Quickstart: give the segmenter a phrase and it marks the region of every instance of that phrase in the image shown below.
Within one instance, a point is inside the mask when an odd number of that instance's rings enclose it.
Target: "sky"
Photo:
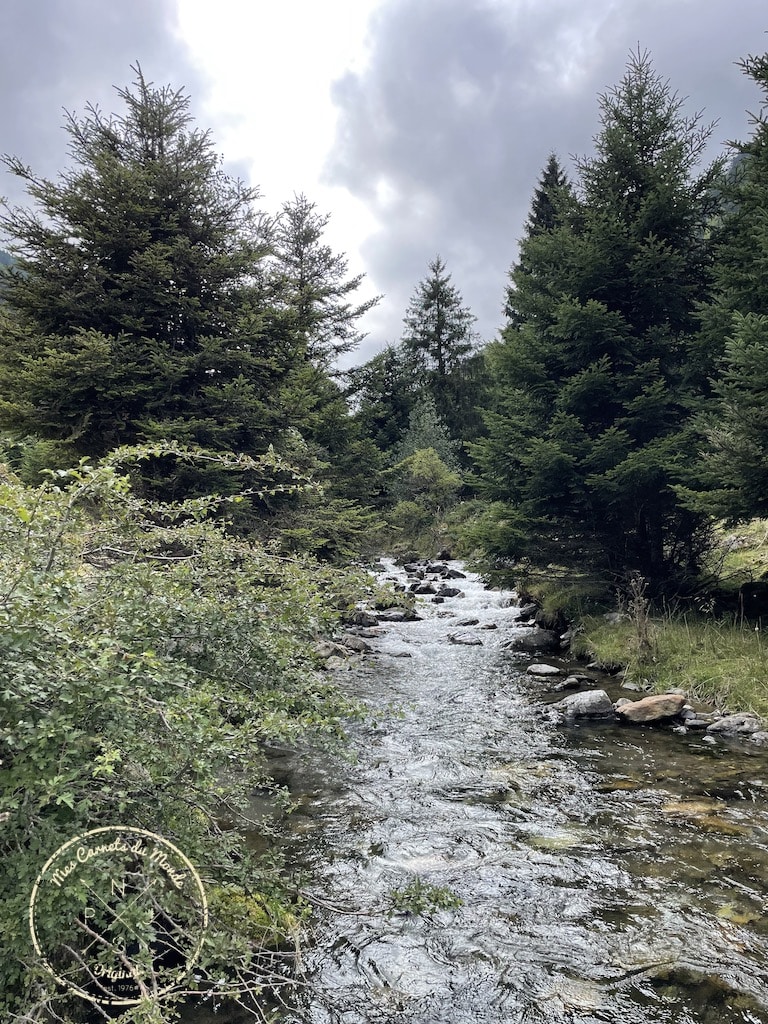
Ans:
[[[360,362],[400,337],[404,312],[431,259],[440,253],[476,322],[481,339],[492,340],[501,325],[504,288],[540,172],[553,150],[569,170],[574,157],[589,155],[599,124],[598,96],[619,82],[631,50],[649,50],[657,70],[686,101],[686,110],[715,122],[709,154],[716,157],[727,141],[749,137],[749,111],[758,112],[762,94],[735,64],[743,57],[768,51],[768,6],[761,0],[218,0],[3,0],[0,10],[0,152],[16,155],[40,174],[53,177],[67,165],[67,138],[62,130],[63,110],[83,111],[88,102],[119,112],[114,86],[128,85],[137,59],[151,82],[186,87],[198,126],[209,129],[228,170],[260,189],[262,209],[273,213],[300,192],[331,216],[325,241],[348,256],[350,274],[366,273],[360,299],[382,293],[381,303],[365,317],[366,341],[348,361]],[[23,203],[15,178],[0,170],[0,196]]]

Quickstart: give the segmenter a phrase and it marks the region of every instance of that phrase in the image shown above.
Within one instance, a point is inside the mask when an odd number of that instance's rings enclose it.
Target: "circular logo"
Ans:
[[[61,846],[45,864],[35,882],[30,900],[29,917],[32,940],[36,953],[57,982],[79,996],[93,1002],[113,1006],[135,1005],[148,996],[158,997],[178,987],[199,956],[208,919],[207,901],[200,877],[188,858],[168,840],[147,830],[125,826],[108,826],[82,833]]]

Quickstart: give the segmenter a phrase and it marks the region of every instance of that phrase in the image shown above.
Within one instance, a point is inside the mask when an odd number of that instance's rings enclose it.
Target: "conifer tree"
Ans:
[[[117,91],[125,112],[110,117],[90,106],[84,116],[66,115],[72,165],[54,181],[39,178],[18,157],[4,157],[8,169],[24,181],[32,205],[28,208],[5,208],[0,223],[18,262],[2,281],[3,319],[0,328],[0,421],[7,429],[65,441],[71,453],[97,456],[122,443],[163,438],[246,452],[262,451],[270,433],[273,386],[286,370],[275,313],[260,294],[259,279],[268,248],[268,224],[255,207],[257,192],[224,175],[208,134],[193,127],[188,98],[181,90],[152,87],[137,66],[134,86]]]
[[[304,356],[310,361],[328,370],[335,358],[354,349],[364,337],[357,326],[359,319],[380,301],[379,295],[356,304],[351,299],[362,283],[364,275],[347,278],[348,261],[345,255],[334,253],[331,247],[321,241],[330,217],[317,212],[316,206],[303,195],[297,195],[292,201],[284,203],[273,233],[273,252],[276,258],[275,269],[279,294],[291,311],[295,330],[305,347]]]
[[[659,588],[671,588],[683,572],[693,569],[703,541],[703,520],[682,506],[673,488],[682,478],[692,442],[691,411],[702,384],[703,366],[692,376],[690,364],[696,334],[696,306],[706,297],[708,256],[705,228],[710,209],[714,168],[695,178],[693,173],[709,133],[697,119],[685,117],[680,100],[654,70],[647,54],[632,54],[621,84],[600,97],[601,121],[594,157],[580,161],[577,193],[560,187],[560,214],[550,227],[539,229],[532,214],[518,264],[512,271],[509,303],[516,315],[488,356],[497,393],[487,420],[489,436],[474,447],[484,493],[495,502],[486,535],[490,554],[507,559],[526,555],[538,565],[557,564],[590,572],[611,583],[628,571],[640,571]]]
[[[713,273],[715,285],[714,299],[703,308],[699,349],[723,353],[713,380],[713,394],[701,417],[704,457],[695,470],[695,479],[688,496],[691,506],[735,521],[768,514],[768,253],[768,55],[748,58],[741,63],[742,70],[762,89],[761,111],[753,120],[754,131],[748,142],[736,145],[737,154],[720,185],[723,197],[723,211],[714,239]]]
[[[460,291],[452,283],[444,262],[438,254],[430,263],[428,276],[417,285],[405,315],[402,349],[412,373],[432,395],[440,416],[447,425],[453,438],[461,438],[465,433],[464,426],[471,413],[473,398],[471,386],[472,375],[467,373],[470,358],[477,346],[477,337],[473,329],[475,317],[464,304]]]

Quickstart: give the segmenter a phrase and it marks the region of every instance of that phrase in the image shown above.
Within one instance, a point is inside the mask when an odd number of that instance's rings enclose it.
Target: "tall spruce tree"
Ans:
[[[495,503],[484,535],[490,555],[508,559],[526,556],[537,565],[557,564],[601,576],[608,584],[629,571],[641,571],[659,589],[674,587],[682,574],[694,567],[703,539],[703,520],[682,506],[674,490],[692,453],[691,411],[702,383],[702,365],[696,380],[689,366],[696,330],[696,305],[706,298],[708,253],[705,228],[710,209],[714,168],[695,178],[694,170],[709,134],[697,119],[684,116],[681,101],[655,72],[647,54],[632,54],[621,84],[600,97],[601,129],[595,140],[595,156],[579,162],[577,193],[560,185],[551,226],[538,226],[533,212],[517,266],[512,270],[509,306],[514,318],[488,354],[496,398],[487,419],[489,437],[474,447],[484,493]]]
[[[65,122],[73,164],[54,181],[39,178],[16,157],[4,157],[8,169],[25,181],[31,208],[5,208],[0,221],[17,263],[3,278],[0,332],[0,422],[8,429],[63,441],[70,453],[97,456],[122,443],[169,438],[216,448],[252,452],[262,450],[269,439],[274,382],[284,373],[287,350],[280,347],[275,313],[263,299],[258,284],[269,247],[266,219],[255,208],[257,192],[224,175],[208,134],[192,126],[188,96],[169,87],[154,88],[137,67],[135,85],[118,91],[125,112],[110,117],[90,106],[83,117],[68,115]]]
[[[455,439],[467,435],[467,421],[471,422],[475,397],[474,388],[477,378],[476,365],[471,362],[471,357],[477,346],[477,337],[473,327],[476,318],[464,304],[460,291],[453,285],[445,263],[438,254],[429,264],[427,277],[417,285],[404,317],[404,329],[401,344],[405,360],[415,376],[432,395],[440,417],[445,422]]]
[[[703,309],[700,348],[706,352],[722,350],[722,357],[713,378],[713,395],[701,419],[704,457],[694,471],[698,479],[687,496],[693,508],[703,509],[734,521],[768,515],[768,118],[768,55],[748,58],[741,63],[742,70],[762,89],[761,111],[753,118],[754,132],[747,143],[734,144],[738,152],[720,186],[723,197],[723,211],[714,238],[714,297]]]
[[[291,311],[297,335],[305,347],[304,354],[306,359],[326,369],[330,368],[337,357],[354,349],[365,336],[358,328],[359,319],[380,301],[379,295],[355,304],[352,298],[363,282],[364,274],[347,277],[348,260],[344,254],[334,253],[331,247],[322,241],[324,231],[330,218],[317,212],[316,205],[302,195],[297,195],[292,201],[284,203],[273,232],[273,253],[277,261],[274,269],[278,293]]]

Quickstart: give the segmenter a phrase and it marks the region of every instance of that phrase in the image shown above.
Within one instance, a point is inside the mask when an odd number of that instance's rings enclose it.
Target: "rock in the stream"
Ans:
[[[349,634],[369,639],[379,637],[385,634],[385,629],[374,627],[350,627],[348,631]]]
[[[617,708],[617,713],[622,720],[636,724],[642,724],[670,719],[679,715],[685,704],[686,699],[684,695],[667,693],[649,696],[637,701],[630,701]]]
[[[437,593],[444,598],[461,597],[465,596],[463,592],[459,588],[446,586],[442,584]]]
[[[480,638],[466,633],[461,634],[448,634],[448,641],[453,644],[471,646],[482,646],[482,642]]]
[[[366,641],[359,637],[355,636],[347,636],[344,642],[344,646],[348,648],[352,651],[359,654],[364,654],[371,653],[372,648]]]
[[[328,659],[334,657],[343,659],[350,655],[350,651],[347,647],[333,641],[327,640],[321,640],[313,643],[313,651],[322,659]]]
[[[456,625],[462,627],[467,627],[474,626],[479,624],[479,618],[464,618],[456,621]]]
[[[750,735],[750,741],[759,745],[764,746],[768,745],[768,731],[761,730],[758,731]]]
[[[603,690],[591,690],[573,694],[550,706],[569,718],[605,718],[614,716],[614,706],[608,694]]]
[[[436,590],[432,583],[418,583],[412,584],[410,588],[412,592],[418,595],[432,595],[436,594]]]
[[[578,689],[582,686],[582,682],[580,678],[574,675],[571,675],[566,678],[557,682],[552,688],[552,692],[561,692]]]
[[[382,622],[407,622],[420,620],[420,618],[413,610],[401,608],[390,608],[379,612],[378,619]]]
[[[530,603],[521,606],[518,613],[518,620],[521,622],[526,622],[532,620],[535,616],[539,609],[538,605],[534,603]]]
[[[454,579],[454,580],[467,578],[466,574],[456,569],[449,568],[444,575],[448,579]]]
[[[346,670],[351,668],[351,663],[346,658],[335,656],[330,656],[326,662],[326,668],[331,671]]]
[[[498,624],[491,622],[490,623],[486,623],[480,626],[480,629],[485,630],[494,630],[498,629]]]
[[[737,714],[727,715],[711,723],[706,730],[708,734],[718,734],[724,736],[746,736],[762,731],[762,724],[759,718],[752,713],[739,713]]]
[[[554,651],[560,649],[559,637],[556,632],[535,627],[512,640],[510,645],[512,650],[525,652],[542,651]]]
[[[349,624],[364,627],[373,627],[378,625],[379,620],[377,616],[367,611],[357,609],[345,615],[343,620]]]
[[[526,670],[526,674],[539,677],[558,676],[562,674],[561,670],[557,667],[546,664],[531,664]]]

